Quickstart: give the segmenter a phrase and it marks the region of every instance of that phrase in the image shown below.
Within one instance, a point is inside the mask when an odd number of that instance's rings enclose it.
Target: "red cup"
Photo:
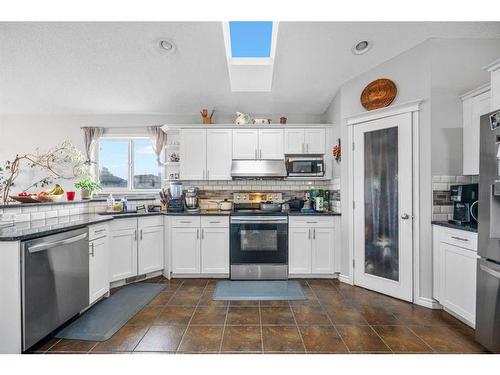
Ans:
[[[75,192],[73,191],[68,191],[66,192],[67,200],[69,201],[73,201],[75,198]]]

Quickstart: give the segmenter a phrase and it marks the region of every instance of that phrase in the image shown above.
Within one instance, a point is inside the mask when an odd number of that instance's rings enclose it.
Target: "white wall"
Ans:
[[[420,297],[432,298],[432,232],[431,228],[432,210],[432,174],[457,175],[462,174],[461,102],[458,97],[460,93],[486,82],[488,78],[481,68],[489,62],[497,59],[500,49],[500,40],[440,39],[431,39],[366,72],[345,83],[337,93],[324,115],[324,121],[339,124],[344,150],[346,146],[347,134],[346,118],[365,111],[360,102],[360,93],[369,82],[379,78],[389,78],[397,84],[398,92],[393,104],[398,104],[419,99],[423,100],[419,114],[420,174],[420,250]],[[348,216],[346,210],[342,208],[342,239],[341,274],[348,276],[352,270],[349,258],[347,233],[352,219]],[[346,159],[344,155],[341,165],[341,203],[343,208],[350,204],[348,193],[350,189]]]

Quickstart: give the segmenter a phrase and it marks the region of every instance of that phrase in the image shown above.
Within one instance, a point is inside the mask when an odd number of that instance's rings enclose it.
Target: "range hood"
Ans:
[[[284,160],[232,160],[231,176],[235,179],[252,179],[275,178],[283,178],[287,176]]]

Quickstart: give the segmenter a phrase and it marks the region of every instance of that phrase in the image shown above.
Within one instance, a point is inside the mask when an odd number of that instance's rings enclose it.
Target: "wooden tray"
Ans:
[[[18,202],[23,203],[40,203],[40,201],[35,199],[30,196],[10,196],[10,198]]]
[[[366,86],[361,95],[360,99],[362,104],[364,108],[368,110],[372,110],[381,108],[386,107],[392,103],[395,98],[397,94],[397,89],[395,84],[392,80],[383,78],[385,79],[378,79],[372,82]]]

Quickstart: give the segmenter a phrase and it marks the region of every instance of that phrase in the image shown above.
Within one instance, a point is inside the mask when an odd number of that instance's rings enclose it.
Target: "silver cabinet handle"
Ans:
[[[179,221],[181,223],[190,224],[193,222],[189,221],[181,221],[183,220]]]
[[[317,224],[317,222],[316,221],[312,222],[309,222],[309,221],[305,223],[310,224]]]
[[[303,154],[305,151],[305,145],[303,142],[302,145],[301,144],[302,147],[301,149]]]
[[[32,246],[31,245],[28,249],[29,253],[32,253],[49,249],[55,247],[59,246],[73,243],[83,239],[87,237],[87,233],[84,233],[70,238],[52,242],[47,242]]]
[[[457,240],[466,242],[470,241],[468,239],[454,236],[451,236],[451,238]]]
[[[313,237],[314,241],[316,237],[315,234],[315,229],[313,229]]]
[[[306,152],[310,151],[309,150],[309,145],[307,142],[306,147]]]
[[[308,232],[308,238],[310,241],[311,237],[311,229],[309,229]]]
[[[90,245],[91,247],[91,251],[90,255],[93,257],[94,257],[94,253],[95,247],[94,249],[94,244],[93,241]]]
[[[492,276],[497,278],[500,279],[500,273],[492,269],[487,267],[482,264],[480,264],[480,269],[486,272]]]
[[[102,228],[104,229],[95,230],[94,233],[97,234],[101,233],[106,231],[106,229]]]
[[[211,221],[208,223],[213,224],[220,223],[220,221]]]
[[[204,239],[204,230],[202,227],[201,232],[201,239]]]
[[[410,216],[406,213],[405,213],[401,215],[401,219],[405,220],[409,219]]]
[[[259,152],[259,158],[262,159],[262,149],[260,149]]]
[[[137,241],[137,230],[134,230],[134,241]]]
[[[143,231],[141,228],[140,233],[140,240],[143,240]]]
[[[203,170],[202,175],[202,179],[205,180],[205,170]]]
[[[196,238],[199,239],[199,229],[196,229]]]
[[[207,170],[207,174],[206,179],[209,180],[209,170]]]

